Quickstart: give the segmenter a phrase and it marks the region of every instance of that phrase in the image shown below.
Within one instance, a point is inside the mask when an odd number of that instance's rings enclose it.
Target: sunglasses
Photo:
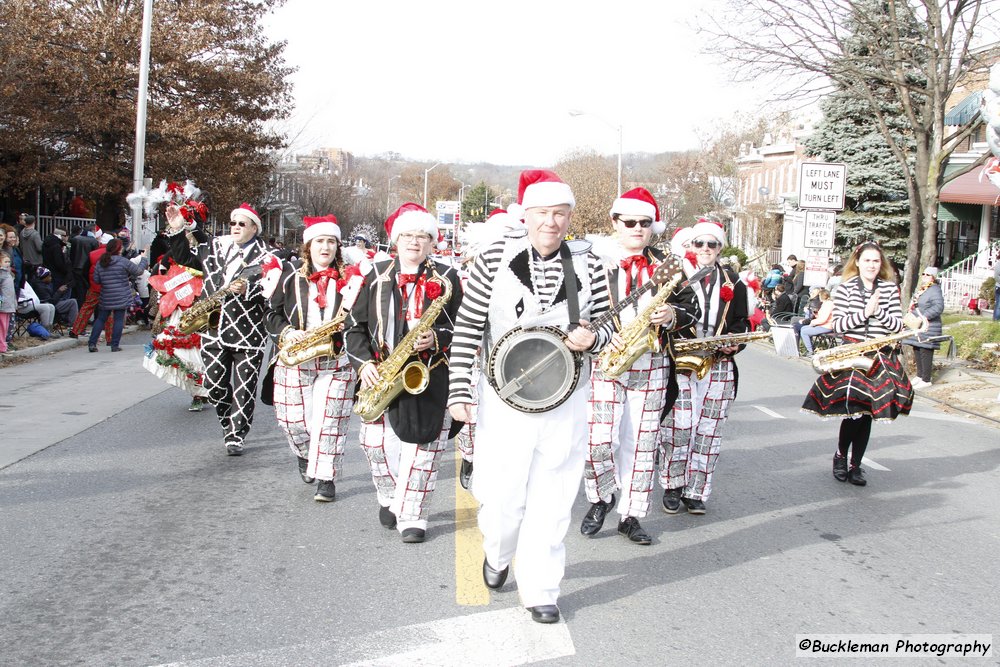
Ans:
[[[653,223],[652,219],[645,218],[640,220],[630,219],[625,219],[619,218],[618,222],[622,223],[626,228],[632,229],[638,224],[641,228],[645,229],[650,227]]]
[[[715,249],[720,248],[722,244],[720,242],[712,240],[708,241],[699,240],[695,240],[690,242],[693,247],[698,248],[707,247],[710,249]]]
[[[245,221],[231,221],[231,226],[237,227],[248,227],[249,223]]]

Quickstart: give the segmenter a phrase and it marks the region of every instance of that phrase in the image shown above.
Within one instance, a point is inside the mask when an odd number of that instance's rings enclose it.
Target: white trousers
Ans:
[[[478,517],[486,559],[493,568],[502,569],[512,562],[522,604],[526,607],[556,604],[565,567],[564,538],[570,522],[572,506],[579,489],[587,447],[587,404],[590,383],[585,383],[562,406],[542,414],[526,414],[508,407],[483,380],[480,384],[475,447],[475,474],[471,490],[481,505]]]

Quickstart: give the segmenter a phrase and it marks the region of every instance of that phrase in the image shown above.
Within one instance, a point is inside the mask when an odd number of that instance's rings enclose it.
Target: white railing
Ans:
[[[946,309],[953,310],[960,310],[965,308],[971,298],[978,297],[982,284],[986,278],[992,277],[993,267],[993,262],[1000,251],[1000,238],[982,250],[941,271],[938,277],[943,293]]]
[[[47,237],[57,228],[62,229],[70,235],[75,227],[79,227],[96,222],[96,219],[61,216],[39,216],[36,227],[43,239]]]

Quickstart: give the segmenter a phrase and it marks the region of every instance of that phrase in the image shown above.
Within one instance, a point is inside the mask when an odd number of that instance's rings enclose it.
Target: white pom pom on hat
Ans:
[[[620,215],[649,217],[654,221],[651,230],[654,234],[662,234],[665,230],[665,225],[660,219],[658,204],[649,191],[639,186],[625,193],[616,199],[609,213],[613,216]]]

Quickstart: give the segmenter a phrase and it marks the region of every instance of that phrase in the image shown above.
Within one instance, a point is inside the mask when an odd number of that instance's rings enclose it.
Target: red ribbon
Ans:
[[[316,297],[316,301],[320,308],[325,308],[327,305],[327,291],[329,282],[331,279],[335,280],[339,278],[339,272],[335,269],[331,267],[311,274],[309,280],[317,285],[318,292]]]
[[[632,270],[635,269],[635,273],[637,280],[642,274],[642,272],[648,269],[649,265],[647,258],[643,255],[632,255],[621,260],[620,265],[626,273],[626,296],[630,293],[632,285]]]
[[[403,297],[402,312],[406,313],[405,319],[419,319],[422,314],[424,277],[416,274],[409,274],[399,273],[397,277],[400,289]],[[406,299],[406,285],[411,284],[415,285],[413,297],[413,307],[408,310]]]

